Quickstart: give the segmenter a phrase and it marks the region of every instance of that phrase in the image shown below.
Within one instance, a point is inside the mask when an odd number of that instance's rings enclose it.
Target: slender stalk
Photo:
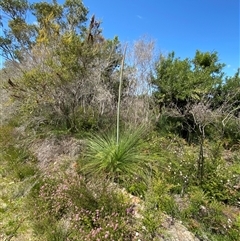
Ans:
[[[117,112],[117,139],[116,141],[118,146],[119,142],[119,127],[120,123],[119,125],[120,113],[120,108],[121,94],[122,84],[123,74],[124,64],[126,52],[127,46],[127,44],[124,49],[123,57],[122,59],[120,72],[119,87],[118,101]]]

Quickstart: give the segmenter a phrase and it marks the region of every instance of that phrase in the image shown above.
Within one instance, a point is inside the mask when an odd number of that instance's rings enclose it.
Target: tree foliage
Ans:
[[[211,94],[213,88],[219,84],[221,84],[222,76],[223,75],[222,71],[224,64],[218,63],[218,56],[216,52],[213,53],[196,51],[196,54],[193,60],[187,58],[183,60],[176,58],[174,52],[170,53],[167,57],[161,55],[159,60],[156,65],[156,76],[153,76],[152,81],[155,88],[154,94],[158,103],[161,107],[164,106],[174,105],[184,112],[185,105],[189,102],[197,102],[203,97]]]
[[[173,123],[175,132],[190,142],[195,141],[199,146],[199,153],[197,161],[197,175],[201,184],[204,178],[205,160],[204,148],[206,136],[209,129],[215,130],[214,135],[219,132],[222,139],[226,129],[227,123],[231,123],[236,129],[239,121],[232,119],[237,117],[239,110],[239,74],[232,77],[224,78],[223,68],[225,64],[219,63],[218,53],[202,52],[197,50],[194,58],[181,60],[175,57],[173,52],[166,57],[160,56],[160,60],[156,63],[156,72],[152,79],[155,101],[159,107],[161,119],[167,117],[168,121]],[[170,125],[165,122],[162,125]]]
[[[67,0],[62,6],[55,1],[51,3],[45,2],[35,3],[31,4],[25,1],[13,1],[10,8],[7,1],[2,1],[1,6],[4,13],[9,16],[8,25],[4,31],[4,37],[1,37],[1,46],[3,57],[9,62],[21,71],[20,77],[8,79],[8,88],[13,98],[21,102],[23,113],[39,118],[43,121],[51,122],[55,124],[64,124],[67,129],[77,130],[77,113],[83,109],[84,114],[89,106],[98,110],[95,114],[100,115],[111,112],[114,107],[111,100],[114,98],[113,87],[117,80],[113,78],[113,74],[116,69],[121,58],[118,39],[108,40],[103,37],[99,22],[92,16],[88,27],[86,27],[87,15],[88,11],[80,0]],[[35,16],[36,20],[35,24],[30,24],[25,21],[27,12]],[[7,67],[4,71],[8,71]]]

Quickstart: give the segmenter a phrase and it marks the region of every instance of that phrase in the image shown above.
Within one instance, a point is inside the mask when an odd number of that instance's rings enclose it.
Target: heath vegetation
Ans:
[[[0,240],[7,240],[79,241],[102,240],[169,240],[168,228],[179,221],[200,240],[227,241],[240,241],[240,80],[239,69],[234,76],[226,76],[223,70],[225,64],[220,62],[217,52],[202,52],[197,49],[194,58],[180,59],[173,52],[167,55],[157,53],[153,41],[145,37],[132,44],[125,45],[117,39],[106,39],[96,16],[88,17],[88,10],[81,0],[66,0],[62,5],[56,1],[31,3],[26,0],[1,0],[0,5],[1,10],[0,23],[4,31],[0,38],[1,57],[5,58],[0,74],[1,78],[0,175]],[[26,15],[31,15],[36,21],[27,23]],[[166,219],[170,220],[166,226]]]

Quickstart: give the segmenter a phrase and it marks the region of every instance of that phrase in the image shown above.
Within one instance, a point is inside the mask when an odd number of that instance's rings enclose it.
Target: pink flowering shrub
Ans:
[[[106,182],[102,182],[98,180],[87,181],[79,177],[67,177],[62,180],[50,179],[45,180],[38,190],[34,197],[35,201],[34,214],[34,231],[39,234],[47,240],[81,240],[85,241],[112,240],[134,240],[134,220],[133,215],[134,213],[128,200],[122,193],[118,192]]]

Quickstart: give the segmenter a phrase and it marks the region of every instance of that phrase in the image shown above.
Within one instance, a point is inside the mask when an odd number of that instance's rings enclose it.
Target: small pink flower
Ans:
[[[118,227],[118,223],[116,223],[114,227],[114,232]]]
[[[104,237],[107,238],[108,238],[109,234],[109,231],[106,231],[106,233]]]

